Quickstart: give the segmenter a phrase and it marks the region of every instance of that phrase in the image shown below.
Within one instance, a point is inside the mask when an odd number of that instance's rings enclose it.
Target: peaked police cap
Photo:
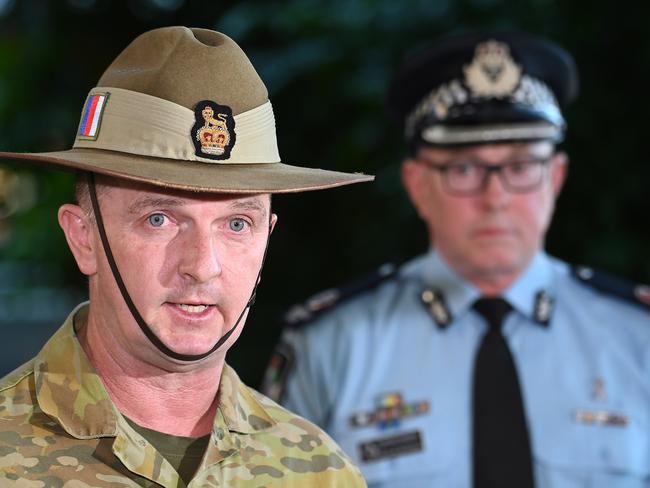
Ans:
[[[561,110],[574,100],[578,92],[578,73],[573,59],[570,54],[554,42],[523,33],[511,32],[483,32],[451,36],[440,40],[403,64],[392,80],[387,102],[390,115],[404,124],[406,138],[413,150],[421,144],[433,146],[451,146],[487,143],[547,140],[557,143],[563,139],[566,125]]]

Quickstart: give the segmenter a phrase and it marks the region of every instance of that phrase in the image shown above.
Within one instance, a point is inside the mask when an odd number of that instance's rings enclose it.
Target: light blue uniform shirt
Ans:
[[[471,487],[472,381],[475,354],[488,325],[471,307],[481,293],[453,272],[433,251],[404,265],[394,277],[327,312],[311,323],[285,331],[283,340],[294,349],[293,369],[289,372],[283,405],[323,427],[359,465],[371,488]],[[503,295],[514,308],[502,327],[517,366],[531,439],[537,488],[625,488],[650,487],[650,314],[642,308],[596,290],[573,278],[567,265],[540,252],[522,276]],[[421,298],[422,290],[434,287],[442,293],[452,319],[447,327],[437,325]],[[385,422],[369,421],[382,402],[390,402],[391,394],[401,395],[402,419]],[[555,301],[548,327],[535,321],[536,295],[543,290]],[[363,452],[372,454],[371,460],[364,460]]]

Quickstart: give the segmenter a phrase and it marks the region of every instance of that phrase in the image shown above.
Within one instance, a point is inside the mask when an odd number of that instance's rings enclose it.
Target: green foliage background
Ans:
[[[0,2],[4,17],[0,18],[0,148],[23,151],[47,151],[71,147],[84,98],[109,63],[137,34],[155,27],[177,24],[213,28],[229,34],[244,48],[268,86],[276,114],[280,149],[284,162],[347,171],[361,171],[378,175],[375,184],[275,198],[275,211],[280,215],[258,299],[243,336],[228,356],[245,380],[257,385],[269,353],[279,333],[278,317],[288,306],[317,291],[363,274],[385,261],[403,261],[427,248],[425,232],[402,191],[397,167],[404,150],[398,123],[387,119],[382,106],[388,81],[399,61],[440,35],[472,29],[519,29],[554,38],[575,55],[581,76],[581,96],[566,113],[570,130],[564,148],[571,157],[571,172],[547,241],[550,252],[570,262],[590,264],[637,280],[650,281],[647,183],[650,179],[650,168],[646,160],[650,42],[647,36],[648,5],[640,3],[564,0],[373,0],[292,0],[278,1],[146,0],[119,1],[103,0],[23,0]],[[63,263],[57,278],[61,286],[84,287],[56,224],[56,206],[71,198],[71,175],[36,171],[38,198],[35,207],[2,223],[10,232],[0,247],[0,262]],[[21,324],[1,334],[31,334]],[[12,277],[5,277],[4,290],[12,288]],[[32,171],[14,164],[15,171]],[[16,353],[15,364],[24,359]]]

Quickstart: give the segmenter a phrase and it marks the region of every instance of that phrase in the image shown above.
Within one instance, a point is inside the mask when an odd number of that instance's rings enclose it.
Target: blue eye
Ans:
[[[158,213],[149,216],[147,220],[153,227],[159,227],[163,225],[166,219],[165,215]]]
[[[232,231],[237,232],[241,232],[246,227],[247,223],[244,219],[240,218],[234,218],[229,222],[229,226]]]

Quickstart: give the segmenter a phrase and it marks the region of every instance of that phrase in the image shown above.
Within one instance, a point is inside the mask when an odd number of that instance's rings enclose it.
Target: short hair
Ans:
[[[80,171],[75,174],[75,183],[74,187],[75,193],[75,199],[77,204],[94,223],[95,217],[92,205],[90,194],[89,173],[87,172]],[[106,191],[109,187],[96,179],[95,184],[96,193],[98,198]]]
[[[95,217],[90,196],[89,179],[89,172],[79,171],[75,174],[75,199],[77,204],[94,223],[95,221]],[[101,181],[106,179],[111,180],[111,178],[105,177],[101,177],[99,178],[95,178],[95,185],[97,197],[99,199],[101,195],[105,193],[110,187],[110,183],[108,184]],[[269,213],[272,214],[272,194],[269,192]]]

